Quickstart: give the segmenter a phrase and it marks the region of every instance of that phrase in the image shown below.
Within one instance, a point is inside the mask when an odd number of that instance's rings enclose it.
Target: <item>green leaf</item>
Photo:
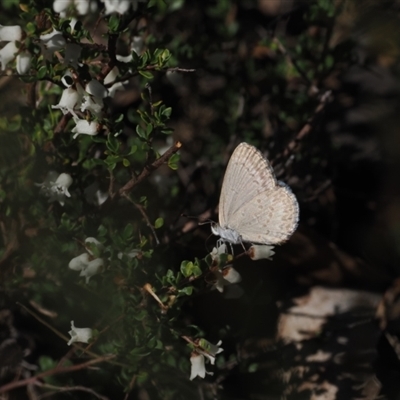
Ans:
[[[172,112],[172,108],[170,107],[165,108],[162,112],[162,115],[168,117],[168,118],[170,117]]]
[[[139,137],[142,138],[146,139],[147,138],[146,133],[143,128],[139,125],[137,125],[136,128],[136,132]]]
[[[159,217],[161,218],[157,218],[154,225],[155,229],[158,229],[162,227],[164,223],[164,222],[163,218]]]
[[[139,73],[141,75],[147,79],[149,80],[153,79],[153,74],[151,72],[147,71],[140,70]]]
[[[172,155],[168,161],[168,165],[172,170],[176,170],[178,169],[178,165],[180,158],[179,154],[176,154],[176,153]]]
[[[124,167],[129,167],[130,165],[130,161],[128,159],[124,158],[123,159],[122,164],[123,162]]]
[[[180,270],[181,272],[184,277],[196,276],[196,277],[201,275],[203,273],[202,272],[198,265],[190,261],[185,260],[181,262]]]
[[[132,238],[134,229],[132,224],[127,224],[124,229],[123,234],[123,238],[126,240],[128,240]]]
[[[31,22],[28,22],[26,25],[26,29],[29,35],[30,34],[34,34],[36,31],[36,25]]]
[[[108,23],[109,30],[114,33],[118,31],[119,24],[120,22],[120,18],[115,14],[114,14],[110,16]]]
[[[36,76],[38,80],[39,80],[43,79],[46,75],[47,74],[47,70],[46,66],[42,66],[42,68],[41,66],[37,72],[37,75]]]
[[[180,290],[179,289],[179,294],[184,294],[189,296],[192,295],[194,289],[193,286],[189,286],[184,288]]]

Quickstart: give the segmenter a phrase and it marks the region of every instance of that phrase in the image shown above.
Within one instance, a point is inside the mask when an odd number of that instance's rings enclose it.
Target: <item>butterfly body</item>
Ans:
[[[211,225],[212,232],[228,242],[234,244],[245,242],[274,245],[282,243],[290,237],[297,227],[299,216],[299,207],[295,196],[287,185],[276,180],[273,170],[270,164],[256,148],[246,143],[241,143],[235,149],[228,163],[221,191],[219,209],[219,224]]]

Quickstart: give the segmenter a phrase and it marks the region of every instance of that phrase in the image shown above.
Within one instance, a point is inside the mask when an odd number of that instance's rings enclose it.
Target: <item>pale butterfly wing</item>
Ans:
[[[255,147],[245,143],[241,143],[236,148],[232,154],[227,167],[223,181],[220,197],[219,208],[219,224],[226,227],[230,221],[231,216],[244,206],[259,194],[267,189],[273,189],[276,185],[276,181],[272,168],[262,155]]]
[[[222,228],[228,228],[237,232],[245,242],[269,244],[279,244],[287,240],[293,233],[297,227],[299,216],[299,210],[296,198],[288,186],[276,180],[273,170],[269,163],[257,149],[245,143],[240,143],[233,153],[227,167],[221,191],[219,210],[219,223]]]

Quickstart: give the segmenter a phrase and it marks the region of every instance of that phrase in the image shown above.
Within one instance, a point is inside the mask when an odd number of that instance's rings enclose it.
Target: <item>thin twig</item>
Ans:
[[[281,154],[278,155],[275,159],[271,161],[271,165],[276,165],[278,160],[287,159],[291,153],[293,153],[301,141],[305,137],[311,132],[315,124],[315,122],[320,116],[331,97],[331,91],[327,91],[321,98],[320,102],[315,110],[313,115],[307,122],[300,131],[299,131],[294,139],[290,141]]]
[[[196,72],[196,69],[187,69],[178,67],[174,67],[157,69],[159,67],[156,65],[149,65],[143,69],[147,71],[152,71],[156,70],[162,72],[180,72],[185,73]],[[123,82],[128,80],[139,75],[139,71],[135,71],[137,72],[130,73],[123,76],[105,85],[106,87],[110,87],[116,83]]]
[[[293,65],[303,79],[310,85],[312,84],[312,83],[306,74],[298,64],[296,60],[292,58],[287,50],[279,39],[275,36],[273,40],[277,45],[282,54],[287,57],[288,61]]]
[[[147,225],[151,230],[153,234],[156,241],[156,244],[159,245],[160,243],[156,233],[154,227],[151,223],[144,209],[144,207],[139,204],[135,203],[134,201],[130,199],[128,195],[124,193],[122,196],[124,197],[132,203],[139,211],[142,215],[145,220]]]
[[[163,164],[169,160],[172,155],[179,151],[182,146],[182,144],[178,141],[170,148],[159,158],[150,165],[144,167],[144,168],[138,177],[134,177],[125,184],[119,191],[119,195],[122,196],[132,191],[134,187],[140,183]]]
[[[101,395],[92,389],[82,386],[60,387],[48,384],[44,384],[40,382],[33,383],[37,386],[48,389],[52,389],[60,393],[63,392],[81,391],[89,393],[101,400],[109,400],[109,398]],[[46,393],[38,397],[39,399],[43,399],[47,397],[51,396],[55,393]]]

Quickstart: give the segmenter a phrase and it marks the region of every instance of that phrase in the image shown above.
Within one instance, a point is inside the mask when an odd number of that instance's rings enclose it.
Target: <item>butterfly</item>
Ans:
[[[223,240],[232,244],[238,244],[244,242],[275,245],[282,243],[289,239],[297,227],[299,219],[299,206],[295,196],[287,185],[277,180],[271,165],[255,147],[243,142],[236,147],[229,161],[225,174],[220,195],[219,210],[219,224],[215,223],[211,225],[212,233],[218,236]]]

